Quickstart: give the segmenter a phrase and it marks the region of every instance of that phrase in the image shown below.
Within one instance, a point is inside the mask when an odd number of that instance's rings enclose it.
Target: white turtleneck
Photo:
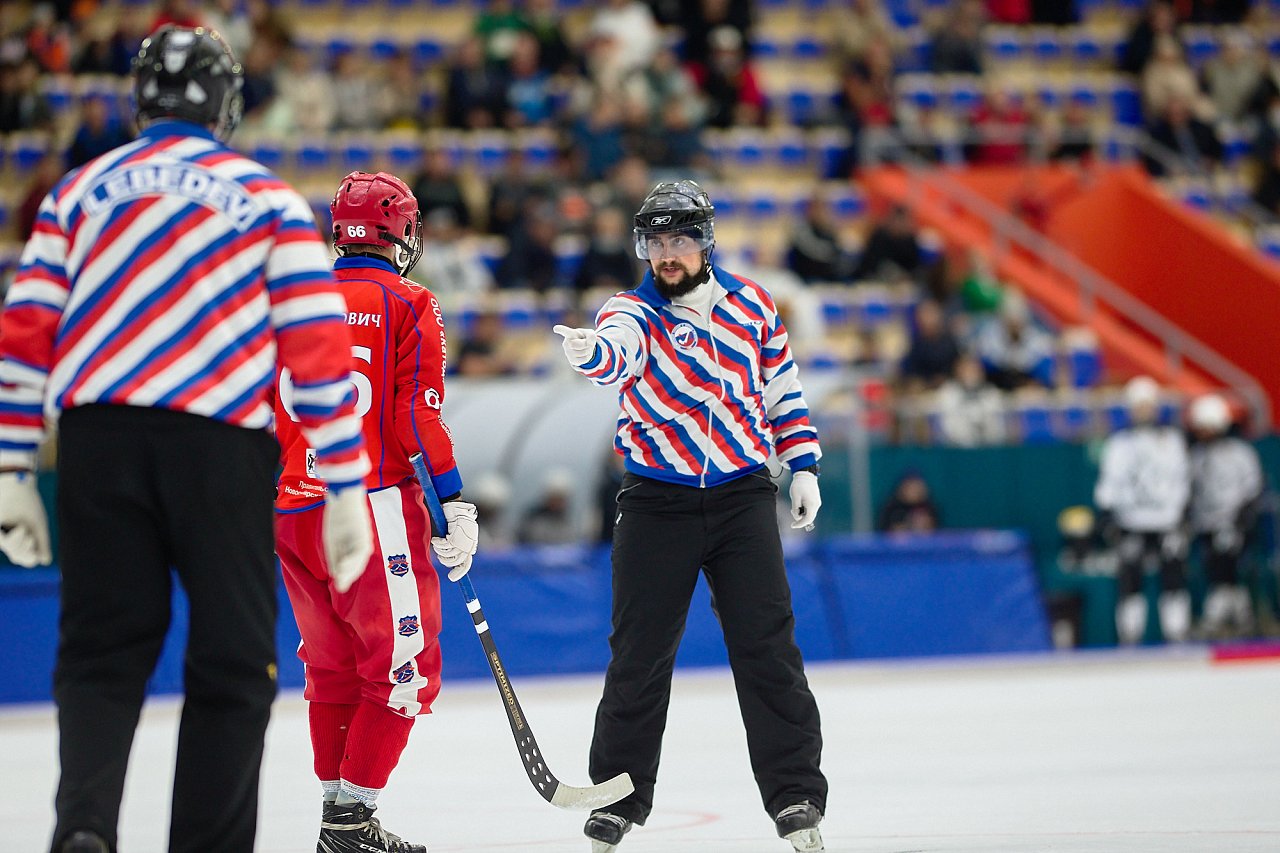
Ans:
[[[713,274],[707,280],[689,292],[672,299],[673,303],[696,311],[704,318],[709,317],[711,307],[718,297],[721,289]]]

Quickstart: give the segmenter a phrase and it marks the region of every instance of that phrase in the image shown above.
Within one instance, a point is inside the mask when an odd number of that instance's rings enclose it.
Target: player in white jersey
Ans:
[[[1189,421],[1196,440],[1190,451],[1191,490],[1190,521],[1204,564],[1208,589],[1204,605],[1201,627],[1207,636],[1217,636],[1227,631],[1247,632],[1253,623],[1249,590],[1241,584],[1240,565],[1248,536],[1253,528],[1264,486],[1263,473],[1257,452],[1249,443],[1230,433],[1232,418],[1227,401],[1215,393],[1198,397],[1190,406]]]
[[[1117,579],[1117,631],[1121,644],[1135,644],[1141,641],[1147,626],[1147,605],[1143,589],[1146,570],[1154,564],[1160,575],[1159,621],[1165,639],[1175,643],[1186,639],[1191,624],[1190,602],[1185,575],[1187,540],[1183,527],[1189,492],[1186,442],[1179,428],[1158,424],[1159,386],[1150,377],[1137,377],[1126,384],[1125,393],[1133,424],[1109,436],[1103,446],[1099,477],[1095,490],[1095,504],[1104,515],[1103,528],[1115,544],[1119,559]]]

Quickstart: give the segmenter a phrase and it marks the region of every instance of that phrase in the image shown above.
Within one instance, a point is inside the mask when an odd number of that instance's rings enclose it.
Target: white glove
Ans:
[[[810,471],[798,471],[793,474],[789,491],[792,508],[793,529],[803,528],[808,531],[812,530],[817,515],[822,503],[817,476]]]
[[[554,325],[553,332],[563,337],[562,345],[567,359],[573,367],[579,366],[589,361],[595,353],[598,343],[596,330],[584,328],[573,328],[563,325]]]
[[[455,582],[459,580],[469,571],[478,542],[478,519],[477,509],[474,504],[459,500],[442,503],[448,529],[445,536],[431,538],[431,545],[441,563],[450,569],[448,576],[449,580]]]
[[[366,569],[373,553],[372,522],[365,488],[360,484],[335,492],[330,490],[326,496],[322,532],[323,543],[330,576],[338,592],[346,592]]]
[[[36,474],[31,471],[8,471],[0,474],[0,548],[14,564],[26,568],[50,564],[52,560],[49,531],[46,513],[38,491]]]

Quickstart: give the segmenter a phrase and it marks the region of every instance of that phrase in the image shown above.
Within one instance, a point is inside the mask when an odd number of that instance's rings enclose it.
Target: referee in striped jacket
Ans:
[[[210,30],[165,27],[144,42],[133,68],[140,137],[68,174],[43,202],[0,323],[0,546],[15,564],[50,564],[49,530],[31,470],[47,419],[58,419],[61,617],[54,685],[60,731],[61,776],[56,797],[55,853],[105,853],[116,850],[118,816],[130,750],[145,691],[169,625],[173,572],[190,600],[190,616],[168,850],[243,853],[254,848],[263,740],[276,687],[275,627],[277,607],[273,536],[274,477],[280,449],[271,434],[276,360],[292,371],[297,415],[315,453],[317,474],[329,485],[323,536],[335,585],[345,590],[364,568],[373,546],[363,479],[369,468],[350,380],[351,354],[345,311],[308,203],[281,180],[224,145],[241,112],[242,71],[223,40]]]
[[[613,851],[633,824],[643,824],[651,811],[674,660],[699,572],[705,573],[728,648],[754,772],[764,804],[779,833],[801,851],[819,851],[823,847],[817,826],[826,804],[827,783],[819,768],[821,743],[819,715],[794,638],[794,621],[775,511],[775,487],[765,466],[772,450],[792,471],[790,494],[794,527],[811,528],[821,503],[818,482],[819,446],[778,310],[766,289],[711,264],[715,211],[706,193],[690,180],[656,185],[635,216],[636,253],[651,266],[639,286],[608,300],[592,329],[556,328],[571,366],[597,384],[618,387],[622,413],[614,446],[626,461],[613,537],[613,607],[610,660],[590,754],[590,773],[595,782],[629,771],[637,787],[633,794],[589,818],[585,830],[596,851]]]

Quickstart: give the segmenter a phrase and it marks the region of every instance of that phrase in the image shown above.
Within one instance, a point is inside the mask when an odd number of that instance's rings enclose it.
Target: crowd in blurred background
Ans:
[[[211,26],[224,34],[245,65],[245,119],[235,143],[288,177],[309,196],[324,228],[332,185],[350,168],[391,169],[409,181],[425,214],[426,254],[415,275],[439,294],[449,311],[455,372],[472,377],[544,372],[555,361],[545,328],[594,311],[606,294],[632,286],[642,271],[631,250],[630,217],[651,183],[672,173],[706,181],[718,206],[719,256],[771,287],[784,309],[800,361],[811,368],[854,367],[871,378],[862,395],[889,408],[884,434],[893,439],[966,445],[1037,439],[1033,426],[1009,415],[1008,392],[1090,388],[1127,377],[1109,376],[1088,330],[1058,327],[991,271],[989,260],[918,226],[908,208],[870,209],[858,191],[858,170],[883,161],[1088,164],[1096,158],[1133,157],[1176,193],[1239,228],[1263,234],[1280,204],[1280,29],[1274,4],[1244,0],[808,0],[610,0],[596,4],[569,0],[208,0],[7,2],[0,9],[0,131],[6,187],[0,191],[1,277],[9,276],[40,199],[64,172],[132,137],[128,65],[143,36],[164,22]],[[1038,437],[1068,441],[1104,432],[1110,423],[1090,417]],[[1034,225],[1037,201],[1031,192],[1018,214]]]

